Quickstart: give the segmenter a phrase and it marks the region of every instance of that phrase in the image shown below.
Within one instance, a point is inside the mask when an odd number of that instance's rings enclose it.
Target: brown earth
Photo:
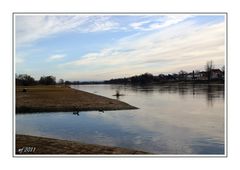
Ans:
[[[99,145],[87,144],[76,142],[64,140],[54,139],[49,138],[32,136],[24,135],[16,135],[16,149],[15,151],[16,155],[27,154],[148,154],[145,152],[122,148],[116,147],[103,146]]]
[[[45,112],[49,112],[72,111],[95,111],[114,110],[118,110],[137,109],[137,108],[128,104],[114,99],[110,99],[105,97],[82,91],[73,89],[67,86],[29,86],[25,87],[21,86],[16,86],[16,113],[24,113]]]

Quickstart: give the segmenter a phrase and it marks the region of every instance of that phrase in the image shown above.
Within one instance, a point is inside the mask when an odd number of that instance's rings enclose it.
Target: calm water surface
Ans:
[[[112,111],[106,111],[103,113],[94,111],[90,112],[80,112],[79,117],[69,112],[48,113],[40,114],[18,114],[16,117],[16,134],[22,134],[49,137],[85,142],[86,143],[99,144],[111,146],[117,146],[141,150],[153,153],[164,154],[224,154],[224,85],[202,85],[187,84],[183,85],[164,85],[158,86],[154,85],[148,86],[102,85],[76,85],[71,87],[115,99],[116,90],[120,90],[120,92],[126,96],[120,96],[119,100],[126,102],[139,108],[138,110]]]

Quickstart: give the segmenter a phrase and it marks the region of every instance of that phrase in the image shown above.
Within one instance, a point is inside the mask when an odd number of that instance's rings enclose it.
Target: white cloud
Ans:
[[[81,15],[73,16],[57,16],[49,15],[51,16],[43,15],[30,16],[28,15],[17,15],[15,19],[16,39],[17,46],[18,45],[24,45],[57,33],[73,31],[86,32],[91,32],[106,31],[108,30],[117,28],[118,24],[116,22],[109,20],[111,19],[107,16],[85,16]]]
[[[131,23],[130,26],[131,27],[134,29],[145,31],[149,31],[158,29],[170,26],[181,22],[192,17],[191,15],[169,15],[165,16],[160,16],[154,20],[146,20],[144,21]]]
[[[68,75],[71,74],[70,77],[74,75],[70,73],[72,71],[76,73],[79,68],[82,68],[79,74],[74,76],[84,79],[92,79],[101,80],[116,77],[130,76],[136,74],[140,74],[146,72],[150,72],[155,74],[164,73],[170,73],[177,72],[182,69],[187,71],[191,71],[194,69],[203,69],[203,68],[207,60],[213,60],[216,65],[220,65],[224,64],[225,48],[224,49],[225,37],[225,23],[220,23],[212,25],[204,25],[200,27],[192,22],[185,23],[172,26],[165,29],[147,34],[132,36],[129,38],[125,38],[117,43],[96,53],[90,53],[82,56],[77,60],[66,63],[60,67],[72,68]]]
[[[145,20],[147,21],[135,22],[130,24],[130,28],[131,27],[135,29],[141,29],[141,26],[145,24],[147,24],[151,22],[151,20]]]
[[[47,58],[48,63],[49,62],[58,60],[62,60],[65,56],[64,54],[54,54],[56,55],[52,55]]]
[[[117,29],[119,27],[119,23],[115,22],[110,19],[110,17],[104,16],[100,16],[96,17],[93,17],[88,20],[88,25],[83,28],[79,28],[79,31],[86,32],[93,32],[106,31],[114,29]]]

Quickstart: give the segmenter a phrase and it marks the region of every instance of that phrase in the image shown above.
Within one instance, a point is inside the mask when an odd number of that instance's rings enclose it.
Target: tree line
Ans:
[[[225,71],[224,65],[221,69],[214,69],[214,66],[212,61],[208,61],[205,66],[205,71],[198,71],[196,70],[189,73],[183,70],[181,70],[177,73],[169,74],[162,74],[156,75],[156,76],[150,73],[145,73],[140,75],[136,75],[131,77],[127,77],[107,80],[105,81],[90,81],[86,82],[74,81],[65,81],[61,78],[57,83],[56,81],[56,77],[52,76],[42,76],[39,80],[35,80],[34,78],[29,75],[25,74],[21,74],[17,75],[16,73],[16,85],[28,86],[31,85],[48,85],[65,84],[65,85],[90,84],[138,84],[159,83],[177,81],[208,81],[217,80],[224,81],[224,77]]]
[[[205,70],[203,71],[196,70],[191,72],[187,72],[183,70],[180,70],[177,75],[177,73],[169,74],[162,74],[156,75],[156,76],[150,73],[145,73],[140,75],[136,75],[131,77],[126,77],[122,78],[112,79],[105,81],[104,82],[104,83],[113,84],[141,84],[160,83],[170,82],[185,81],[193,81],[198,82],[196,81],[202,82],[219,81],[224,82],[224,78],[225,70],[224,66],[220,69],[218,68],[214,69],[213,61],[208,61],[205,66]]]
[[[35,80],[34,78],[29,75],[25,74],[16,74],[16,85],[21,86],[39,85],[53,85],[57,84],[56,81],[56,77],[52,76],[44,76],[40,77],[40,79],[39,80]],[[64,82],[61,78],[58,82],[63,84]]]

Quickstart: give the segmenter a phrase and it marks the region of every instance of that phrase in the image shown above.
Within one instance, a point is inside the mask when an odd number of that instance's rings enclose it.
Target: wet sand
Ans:
[[[105,97],[82,91],[71,88],[67,86],[59,86],[54,86],[16,86],[16,113],[23,113],[46,112],[55,112],[78,111],[99,111],[116,110],[120,110],[137,109],[137,108],[128,104],[114,99],[110,99]]]
[[[27,154],[147,154],[146,152],[138,151],[124,148],[116,147],[102,146],[100,145],[86,144],[78,142],[48,138],[24,135],[16,135],[16,149],[15,151],[16,155]]]

